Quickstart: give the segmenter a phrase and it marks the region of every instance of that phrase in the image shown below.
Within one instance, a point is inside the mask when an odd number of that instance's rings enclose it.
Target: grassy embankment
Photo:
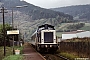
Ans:
[[[22,54],[23,47],[19,47],[15,46],[14,48],[15,50],[18,49],[22,52],[20,52],[20,55],[13,55],[13,52],[12,47],[6,47],[6,56],[4,58],[4,56],[3,53],[4,55],[3,49],[4,51],[3,47],[0,47],[0,60],[22,60],[23,56],[21,54]]]
[[[71,60],[74,60],[76,58],[80,58],[78,56],[71,53],[63,52],[61,52],[60,55],[65,57]]]
[[[71,60],[75,60],[73,59],[78,58],[80,57],[73,53],[63,52],[62,52],[58,49],[57,52],[59,55]]]

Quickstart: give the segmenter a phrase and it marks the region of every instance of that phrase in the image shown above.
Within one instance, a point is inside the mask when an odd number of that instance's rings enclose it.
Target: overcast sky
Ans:
[[[73,5],[79,5],[86,4],[90,4],[90,0],[23,0],[26,1],[34,5],[39,6],[45,8],[50,8],[61,7]]]

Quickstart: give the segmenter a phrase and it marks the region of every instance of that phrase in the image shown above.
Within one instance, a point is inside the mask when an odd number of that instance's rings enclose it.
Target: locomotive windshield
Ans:
[[[44,32],[44,43],[53,43],[53,32]]]

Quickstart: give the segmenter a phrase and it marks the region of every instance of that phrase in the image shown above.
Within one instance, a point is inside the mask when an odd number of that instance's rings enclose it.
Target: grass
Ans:
[[[61,52],[60,55],[65,57],[71,60],[74,60],[76,58],[80,58],[78,56],[71,54],[73,53]]]
[[[12,47],[7,47],[6,45],[6,56],[4,58],[4,47],[2,47],[4,46],[0,47],[0,60],[4,59],[3,58],[7,59],[6,58],[13,56],[13,52]],[[22,55],[23,46],[21,47],[15,46],[14,48],[15,50],[18,49],[22,52],[20,52]],[[14,56],[18,58],[18,56],[15,56],[14,54]],[[20,57],[20,56],[19,55],[19,57]]]
[[[4,47],[0,47],[0,60],[2,60],[4,57]],[[12,48],[10,47],[6,47],[6,56],[8,56],[12,54]]]
[[[21,55],[11,55],[7,57],[2,60],[22,60],[23,58],[23,56]]]

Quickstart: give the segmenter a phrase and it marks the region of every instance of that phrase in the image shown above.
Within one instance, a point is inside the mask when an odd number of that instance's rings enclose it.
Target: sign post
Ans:
[[[10,34],[14,35],[15,34],[19,34],[19,30],[10,30],[12,31],[7,31],[8,36]]]
[[[13,35],[13,55],[14,53],[14,36],[15,34],[19,34],[19,30],[10,30],[12,31],[7,31],[8,36],[9,35]]]

